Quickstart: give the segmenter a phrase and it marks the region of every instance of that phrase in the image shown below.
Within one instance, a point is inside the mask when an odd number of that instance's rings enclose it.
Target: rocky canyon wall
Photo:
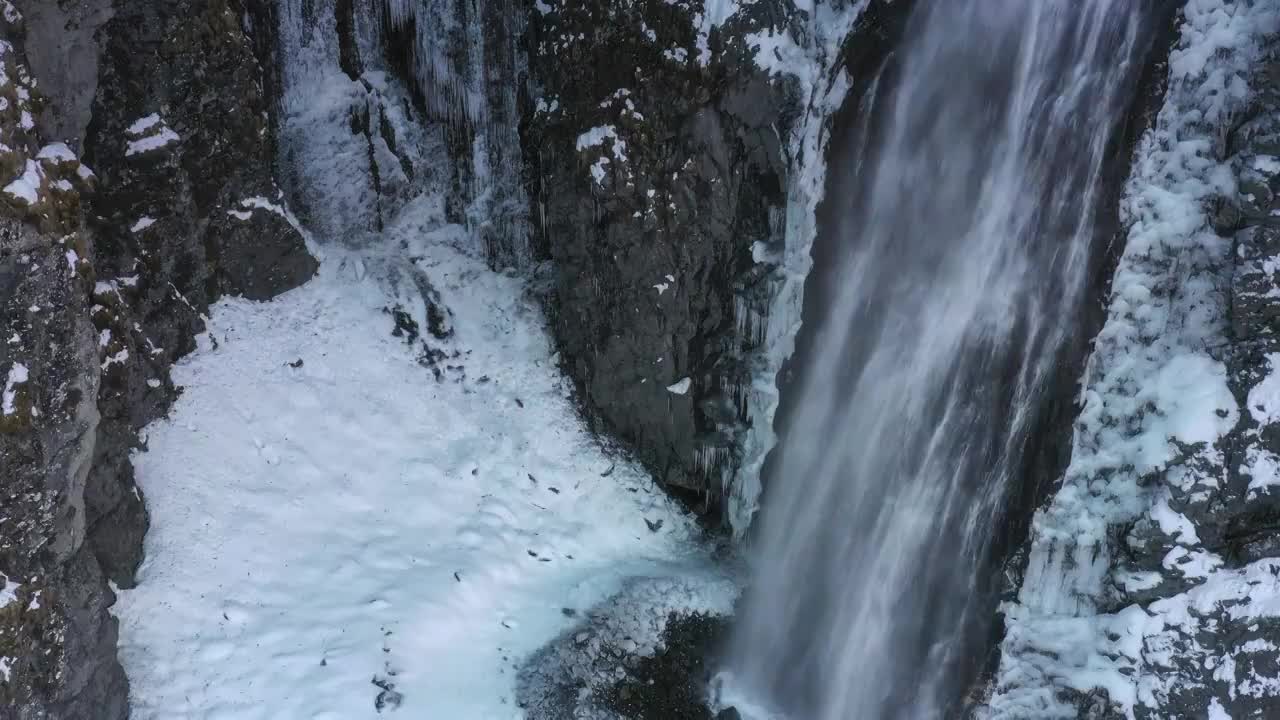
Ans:
[[[118,718],[127,716],[127,683],[116,657],[116,622],[107,611],[114,597],[108,582],[130,588],[141,559],[148,518],[143,497],[134,483],[128,455],[145,444],[140,428],[164,413],[178,391],[168,379],[168,366],[190,350],[208,304],[227,293],[264,300],[309,278],[317,265],[283,211],[272,177],[272,141],[261,71],[239,2],[32,1],[3,4],[1,27],[4,37],[4,233],[0,241],[0,292],[4,305],[0,369],[6,375],[0,435],[4,516],[0,519],[0,669],[0,717]]]

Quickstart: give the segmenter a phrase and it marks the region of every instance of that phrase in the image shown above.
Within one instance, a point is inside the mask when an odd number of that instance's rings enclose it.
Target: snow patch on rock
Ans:
[[[153,113],[137,120],[126,129],[126,132],[132,135],[142,135],[160,123],[162,118],[157,114]]]
[[[64,163],[77,162],[77,157],[69,147],[64,143],[59,142],[50,144],[43,147],[36,156],[38,160],[49,160],[58,163]]]
[[[33,160],[27,160],[22,175],[4,187],[4,192],[11,197],[16,199],[27,205],[35,205],[39,200],[40,192],[44,179],[44,175],[41,165]]]
[[[29,381],[29,372],[27,367],[20,363],[14,363],[9,369],[2,396],[0,396],[0,411],[4,415],[13,415],[17,410],[16,405],[17,387]]]
[[[126,156],[132,156],[149,152],[160,149],[181,139],[175,132],[166,127],[156,133],[137,140],[128,141]]]
[[[148,153],[162,148],[181,139],[179,135],[167,126],[162,118],[157,114],[153,113],[137,120],[126,129],[126,133],[133,137],[127,141],[126,152],[126,157]]]

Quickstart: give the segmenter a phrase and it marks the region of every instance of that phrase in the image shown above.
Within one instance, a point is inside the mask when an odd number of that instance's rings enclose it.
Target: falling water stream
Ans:
[[[852,182],[827,201],[842,209],[828,240],[839,244],[832,272],[824,317],[810,351],[800,358],[798,400],[781,435],[755,547],[756,573],[731,644],[728,682],[760,708],[797,720],[950,717],[976,663],[992,610],[988,564],[1006,500],[1018,482],[1034,419],[1087,293],[1106,157],[1133,90],[1148,3],[1135,0],[918,0],[898,49],[869,89],[862,109],[875,118],[833,163],[857,163]]]

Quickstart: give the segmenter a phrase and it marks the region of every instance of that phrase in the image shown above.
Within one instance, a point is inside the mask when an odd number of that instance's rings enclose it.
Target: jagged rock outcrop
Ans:
[[[747,419],[744,395],[753,378],[745,356],[760,343],[768,294],[755,255],[780,242],[790,162],[784,143],[804,101],[793,78],[772,76],[753,61],[759,46],[752,33],[804,33],[798,10],[787,1],[758,3],[728,17],[714,17],[715,5],[696,2],[634,2],[540,3],[529,28],[530,74],[539,98],[522,131],[534,216],[534,245],[550,257],[556,269],[552,310],[564,366],[578,386],[588,414],[630,445],[661,481],[717,508],[722,500],[721,467],[735,465],[738,433]]]
[[[232,1],[69,0],[28,2],[0,4],[4,74],[0,119],[3,216],[0,220],[1,373],[5,391],[0,433],[1,494],[0,539],[0,718],[121,718],[127,716],[127,683],[116,657],[116,622],[107,609],[115,599],[106,579],[130,587],[141,559],[147,515],[129,460],[143,425],[163,414],[178,391],[168,378],[168,366],[191,349],[208,304],[227,293],[263,300],[307,280],[317,268],[271,181],[273,141],[255,48],[241,23],[244,7]]]
[[[1160,477],[1151,479],[1162,495],[1152,513],[1137,520],[1123,537],[1121,562],[1126,579],[1116,605],[1139,604],[1153,617],[1165,617],[1163,629],[1144,640],[1144,651],[1150,664],[1150,700],[1138,708],[1139,718],[1192,717],[1217,708],[1231,718],[1267,718],[1280,711],[1280,610],[1272,607],[1280,593],[1280,395],[1280,273],[1280,129],[1280,36],[1270,36],[1260,62],[1242,78],[1251,87],[1250,99],[1222,118],[1211,153],[1235,176],[1205,211],[1214,230],[1226,239],[1231,249],[1221,270],[1222,290],[1228,297],[1226,346],[1212,349],[1223,361],[1234,407],[1227,409],[1234,425],[1216,444],[1187,447]]]

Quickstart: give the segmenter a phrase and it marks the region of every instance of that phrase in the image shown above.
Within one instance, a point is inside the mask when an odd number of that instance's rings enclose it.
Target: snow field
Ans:
[[[449,357],[439,382],[383,310],[402,289],[390,282],[405,259],[329,251],[317,279],[266,304],[228,298],[214,307],[199,349],[173,369],[175,381],[186,389],[167,418],[147,428],[148,450],[135,456],[135,468],[153,518],[138,588],[120,593],[122,659],[132,681],[135,718],[304,718],[346,720],[394,711],[413,718],[517,718],[512,695],[518,661],[577,622],[564,609],[582,611],[614,594],[634,575],[699,577],[708,567],[694,523],[638,467],[606,451],[580,424],[555,364],[539,311],[518,280],[488,271],[481,260],[457,249],[469,241],[461,227],[434,226],[429,213],[410,210],[389,234],[402,241],[453,312],[454,338],[436,343]]]

